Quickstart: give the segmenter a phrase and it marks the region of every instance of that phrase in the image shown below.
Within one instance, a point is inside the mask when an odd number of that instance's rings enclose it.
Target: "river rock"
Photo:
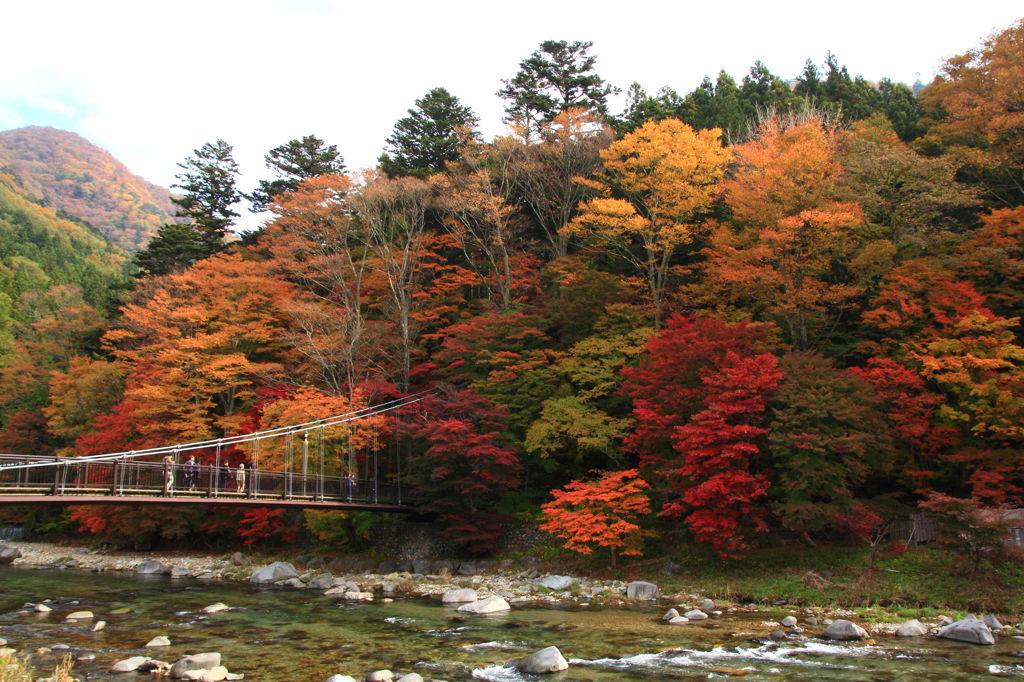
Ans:
[[[477,592],[473,589],[463,588],[451,589],[444,592],[441,599],[442,603],[461,603],[474,602],[478,601],[478,597]]]
[[[543,674],[557,672],[565,670],[570,666],[557,647],[553,646],[549,646],[519,660],[516,664],[516,668],[521,672],[529,674]]]
[[[307,587],[306,583],[305,583],[299,578],[297,577],[275,582],[275,584],[281,586],[294,588],[299,589],[303,589]]]
[[[992,633],[988,626],[982,621],[973,616],[969,616],[962,620],[954,622],[944,627],[937,633],[937,637],[981,645],[994,645],[995,641]]]
[[[159,561],[153,560],[147,560],[136,567],[136,573],[140,574],[159,575],[167,575],[171,573],[171,568]]]
[[[681,625],[686,624],[690,622],[690,620],[684,616],[678,616],[678,615],[668,620],[668,623],[674,625]]]
[[[0,565],[11,564],[15,559],[23,557],[23,554],[17,548],[7,547],[0,547]]]
[[[193,670],[187,671],[183,674],[183,678],[195,682],[221,682],[230,678],[230,672],[223,666],[219,665],[208,669]]]
[[[202,609],[202,612],[208,614],[213,614],[225,611],[230,610],[229,606],[221,602],[220,602],[207,606]]]
[[[781,630],[775,630],[769,634],[769,639],[773,641],[781,641],[786,639],[786,633]]]
[[[848,620],[842,619],[837,619],[827,628],[823,634],[823,638],[841,641],[849,641],[863,639],[867,638],[868,634],[864,629]]]
[[[92,628],[92,632],[98,632],[106,628],[106,621],[100,620],[95,622]]]
[[[794,616],[790,615],[785,617],[779,622],[785,627],[791,628],[797,625],[797,620]]]
[[[79,662],[93,662],[96,658],[94,654],[82,654],[77,656],[75,660]]]
[[[170,575],[174,578],[188,577],[192,575],[192,572],[188,569],[177,566],[172,567]]]
[[[714,601],[710,599],[704,599],[702,603],[700,608],[705,611],[708,612],[714,611],[716,609],[716,605]]]
[[[308,584],[308,588],[326,590],[332,586],[334,579],[333,575],[330,573],[320,573],[311,579]]]
[[[549,575],[535,581],[536,584],[552,590],[567,590],[575,581],[575,579],[569,576],[559,575]]]
[[[927,634],[927,627],[925,626],[916,619],[912,619],[900,625],[894,634],[898,637],[912,637],[923,636]]]
[[[806,625],[816,626],[818,625],[818,621],[816,617],[811,615],[804,618]]]
[[[12,657],[17,653],[17,650],[13,648],[4,648],[0,647],[0,659]]]
[[[52,608],[43,603],[39,603],[34,606],[34,611],[37,612],[43,613],[52,611]]]
[[[110,668],[110,672],[117,673],[133,672],[139,669],[140,666],[149,660],[149,658],[144,656],[134,656],[117,662]]]
[[[988,614],[983,617],[982,621],[994,632],[1002,630],[1003,626],[1000,622],[994,615]]]
[[[253,572],[250,578],[250,582],[259,584],[276,582],[280,580],[285,580],[298,577],[298,573],[292,563],[280,561],[274,562]]]
[[[335,674],[325,680],[325,682],[357,682],[357,680],[349,675],[345,675]]]
[[[674,618],[681,616],[676,608],[671,608],[663,615],[662,620],[666,621],[670,621]]]
[[[697,609],[694,609],[684,614],[684,615],[688,620],[693,621],[704,620],[708,618],[708,615],[702,611]]]
[[[396,682],[424,682],[422,676],[417,673],[409,673],[399,678]]]
[[[364,678],[364,682],[391,682],[396,676],[389,670],[383,669],[372,672]]]
[[[7,640],[3,638],[0,638],[0,647],[6,647],[7,643]]]
[[[146,648],[153,647],[165,647],[171,645],[171,641],[165,636],[156,636],[149,641],[145,646]]]
[[[656,600],[660,596],[660,592],[658,586],[652,583],[643,581],[633,581],[627,585],[627,598],[641,601]]]
[[[247,556],[241,552],[236,551],[236,552],[232,554],[229,560],[232,565],[239,566],[251,565],[251,561]]]
[[[509,611],[512,607],[502,598],[497,596],[493,596],[460,606],[457,611],[475,614],[484,614],[505,611]]]
[[[346,591],[341,595],[343,599],[350,601],[374,601],[374,595],[372,592],[356,591]]]
[[[221,655],[217,652],[209,652],[186,656],[180,659],[173,664],[169,673],[170,678],[185,679],[185,672],[209,670],[221,665]]]
[[[65,620],[68,621],[85,620],[89,620],[93,618],[94,614],[90,611],[76,611],[66,616]]]

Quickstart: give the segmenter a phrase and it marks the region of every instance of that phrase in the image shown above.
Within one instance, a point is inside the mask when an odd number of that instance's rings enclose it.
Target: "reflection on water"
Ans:
[[[1024,659],[1016,657],[1024,642],[1002,638],[996,647],[981,648],[927,639],[908,642],[885,638],[873,646],[837,644],[819,641],[766,643],[733,634],[746,630],[744,620],[723,618],[684,626],[667,626],[659,621],[660,610],[518,609],[506,614],[466,617],[433,601],[401,600],[385,604],[336,604],[318,592],[257,588],[231,583],[204,584],[182,579],[1,568],[0,573],[0,636],[20,651],[65,644],[76,654],[95,654],[95,662],[77,664],[76,674],[88,680],[128,680],[136,676],[106,674],[112,662],[135,654],[172,661],[186,653],[221,651],[227,668],[257,682],[321,682],[336,672],[360,677],[378,668],[419,673],[429,679],[499,681],[533,679],[516,673],[506,664],[541,647],[557,645],[572,665],[568,671],[544,678],[564,682],[575,680],[721,680],[746,670],[745,679],[796,680],[923,680],[990,679],[995,675],[1024,678]],[[65,624],[64,617],[73,610],[92,610],[108,627],[94,634],[91,623]],[[51,614],[20,610],[23,603],[59,599]],[[144,644],[157,634],[170,637],[171,647],[146,650]],[[233,610],[207,616],[200,609],[221,600]],[[40,667],[51,666],[63,652],[35,657]]]

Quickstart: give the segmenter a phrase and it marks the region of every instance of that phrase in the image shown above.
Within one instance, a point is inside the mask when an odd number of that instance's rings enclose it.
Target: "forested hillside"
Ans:
[[[50,206],[76,218],[87,222],[113,243],[130,253],[144,247],[162,224],[172,221],[174,212],[168,191],[129,172],[127,168],[108,153],[74,133],[47,127],[27,127],[0,132],[0,166],[16,178],[29,196],[44,200]]]
[[[381,447],[404,464],[383,470],[436,519],[455,551],[485,553],[498,545],[510,518],[537,523],[580,553],[657,554],[691,541],[731,558],[756,550],[765,540],[877,542],[890,520],[921,509],[945,516],[949,528],[992,526],[996,510],[1024,505],[1024,135],[1024,23],[1019,22],[954,59],[918,94],[905,85],[854,77],[831,56],[789,84],[758,63],[740,83],[724,74],[682,97],[667,88],[652,97],[633,87],[627,110],[615,116],[590,43],[546,41],[502,85],[509,131],[483,140],[475,114],[444,88],[430,90],[396,124],[376,170],[347,174],[338,147],[309,134],[268,152],[269,177],[250,200],[274,214],[262,229],[231,240],[240,195],[230,143],[206,142],[181,164],[176,202],[186,222],[165,225],[135,260],[140,272],[117,313],[100,329],[82,301],[52,310],[16,336],[19,352],[0,374],[0,395],[24,396],[25,377],[38,377],[32,392],[7,408],[0,449],[80,455],[202,439],[302,422],[421,389],[436,390],[413,411],[328,438],[332,473],[340,474],[350,448],[362,470]],[[293,538],[304,529],[329,543],[361,542],[373,517],[257,510],[235,516],[84,507],[71,514],[80,527],[111,539],[171,540],[190,531],[262,541]],[[218,455],[252,466],[253,452],[231,448]],[[284,465],[284,454],[266,452],[260,466]],[[44,333],[62,315],[60,340]]]

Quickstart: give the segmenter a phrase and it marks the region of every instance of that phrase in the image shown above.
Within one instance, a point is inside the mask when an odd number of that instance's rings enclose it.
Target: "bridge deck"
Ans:
[[[400,490],[395,484],[380,484],[376,479],[277,471],[247,470],[243,479],[234,468],[203,465],[191,467],[179,464],[167,468],[163,463],[132,460],[95,461],[77,461],[73,458],[35,457],[0,455],[0,505],[43,504],[74,505],[97,504],[122,505],[214,505],[244,507],[311,508],[327,510],[356,510],[415,514],[415,508],[402,504]]]

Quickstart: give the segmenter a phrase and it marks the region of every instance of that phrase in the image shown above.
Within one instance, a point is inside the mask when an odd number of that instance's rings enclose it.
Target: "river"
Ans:
[[[321,682],[336,672],[359,678],[376,669],[420,673],[425,679],[514,681],[537,678],[517,674],[504,664],[546,646],[557,645],[572,665],[568,671],[544,678],[559,682],[582,680],[721,680],[742,670],[746,680],[938,680],[1024,678],[1023,641],[1002,637],[995,647],[981,647],[927,638],[906,641],[885,637],[876,645],[828,643],[814,638],[765,644],[743,633],[758,629],[752,623],[785,614],[730,614],[698,624],[671,626],[659,622],[664,608],[620,609],[516,609],[504,615],[462,617],[455,609],[424,600],[399,600],[389,603],[336,604],[318,592],[260,588],[230,582],[202,583],[190,579],[1,567],[0,572],[0,637],[20,651],[66,644],[75,655],[94,654],[96,661],[76,663],[75,674],[85,680],[143,680],[149,676],[106,672],[114,661],[140,654],[171,662],[189,653],[219,650],[228,669],[254,682]],[[101,632],[91,632],[92,623],[66,624],[63,618],[72,610],[89,610],[108,624]],[[50,614],[22,610],[23,604],[49,598],[61,600]],[[34,656],[40,674],[45,674],[65,651]],[[172,646],[147,650],[143,646],[156,635],[169,636]],[[230,605],[232,610],[207,616],[200,609],[218,601]]]

